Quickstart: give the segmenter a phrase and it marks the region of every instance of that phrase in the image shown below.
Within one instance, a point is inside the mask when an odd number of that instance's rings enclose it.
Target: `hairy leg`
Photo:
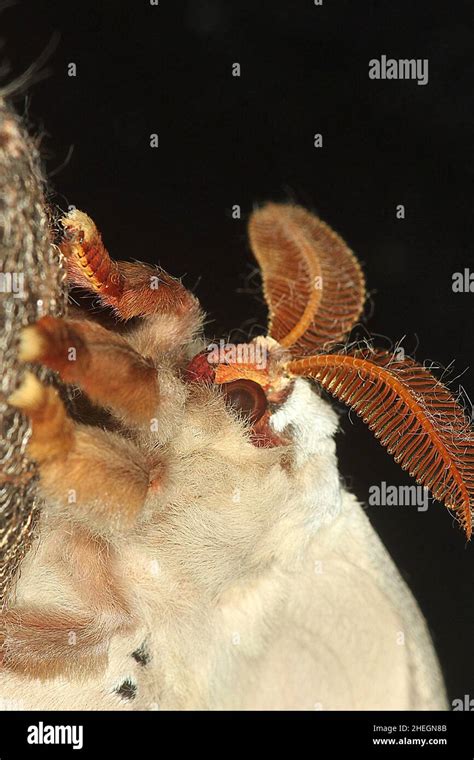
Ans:
[[[32,425],[32,434],[28,446],[29,455],[39,463],[42,493],[50,500],[74,513],[76,518],[106,532],[109,527],[123,529],[133,523],[143,506],[149,486],[150,476],[149,466],[133,443],[118,435],[101,429],[75,424],[68,416],[56,389],[42,385],[32,373],[26,373],[24,381],[8,400],[10,404],[20,409],[30,417]]]
[[[5,612],[0,618],[0,663],[3,668],[45,680],[60,675],[76,677],[86,677],[104,670],[107,665],[108,646],[113,635],[129,633],[133,625],[133,618],[122,587],[121,579],[117,578],[114,563],[114,552],[104,539],[94,535],[86,529],[77,526],[74,531],[64,530],[55,535],[53,556],[49,558],[48,568],[64,576],[61,580],[65,587],[72,587],[74,594],[74,603],[67,607],[58,608],[54,599],[41,599],[32,604],[24,604]]]
[[[149,424],[158,405],[159,395],[157,372],[152,361],[143,357],[135,351],[125,339],[95,323],[85,320],[68,320],[46,316],[33,325],[24,328],[21,334],[19,355],[21,360],[43,364],[58,372],[63,382],[79,386],[93,402],[110,409],[118,415],[128,424]]]
[[[133,317],[144,317],[159,313],[182,317],[184,325],[188,323],[190,314],[194,315],[196,325],[200,320],[200,309],[197,299],[177,280],[160,268],[141,263],[117,262],[110,258],[100,235],[91,217],[75,208],[60,220],[65,230],[65,238],[60,247],[68,262],[68,278],[70,282],[98,295],[103,304],[111,307],[120,319],[127,320]]]

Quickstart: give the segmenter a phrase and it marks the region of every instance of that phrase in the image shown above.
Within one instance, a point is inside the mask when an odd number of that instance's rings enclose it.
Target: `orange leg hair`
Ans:
[[[194,314],[197,321],[200,310],[198,301],[180,282],[158,267],[142,263],[133,263],[113,260],[109,255],[93,220],[83,212],[73,209],[60,220],[65,232],[65,237],[60,247],[67,260],[69,282],[97,294],[101,302],[113,309],[118,318],[125,320],[135,317],[149,316],[158,313],[175,315],[188,322],[190,313]]]
[[[95,529],[107,529],[108,526],[122,528],[133,523],[143,505],[149,485],[149,471],[142,455],[130,441],[111,432],[74,423],[67,415],[66,410],[56,390],[43,385],[32,373],[26,373],[24,381],[8,400],[10,404],[22,410],[32,421],[32,434],[28,446],[29,455],[40,465],[41,488],[44,494],[51,500],[75,513],[79,519],[91,524]]]
[[[19,356],[21,360],[43,364],[58,372],[64,382],[79,386],[92,401],[115,412],[128,424],[148,424],[156,409],[159,395],[157,373],[152,361],[143,357],[134,350],[125,339],[93,322],[80,320],[68,320],[45,316],[35,324],[24,328],[21,334]]]

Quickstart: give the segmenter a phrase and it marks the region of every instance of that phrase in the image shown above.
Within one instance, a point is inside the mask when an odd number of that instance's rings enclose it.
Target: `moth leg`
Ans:
[[[104,305],[111,307],[120,319],[127,320],[133,317],[144,317],[159,313],[163,314],[174,315],[188,323],[191,315],[196,323],[200,321],[200,309],[197,299],[182,284],[179,280],[172,277],[161,268],[146,264],[115,261],[110,257],[102,241],[101,235],[92,219],[84,212],[74,209],[59,220],[65,231],[65,237],[60,247],[68,262],[68,278],[70,282],[96,294]]]
[[[60,560],[68,569],[68,579],[78,597],[80,606],[76,611],[64,610],[46,602],[42,606],[29,604],[6,611],[0,618],[0,663],[6,669],[32,677],[44,679],[60,675],[84,677],[105,670],[109,643],[114,634],[125,634],[131,630],[133,619],[121,588],[120,580],[116,578],[112,565],[113,554],[104,540],[83,528],[77,527],[74,532],[66,531],[58,536],[57,554]]]
[[[40,363],[58,372],[63,382],[79,386],[92,401],[115,412],[128,424],[147,424],[154,416],[159,396],[157,372],[152,361],[143,357],[135,351],[125,339],[95,323],[83,320],[68,320],[45,316],[33,325],[24,328],[20,337],[19,358],[24,361]]]
[[[86,675],[106,668],[107,660],[108,638],[104,636],[93,615],[79,614],[75,615],[59,609],[48,609],[31,607],[15,608],[2,614],[0,621],[1,630],[0,643],[0,661],[1,667],[27,676],[45,679],[61,675]]]
[[[65,508],[75,516],[97,530],[122,529],[133,524],[143,506],[150,483],[150,471],[140,452],[132,442],[114,433],[93,427],[77,424],[69,417],[57,391],[53,387],[42,385],[33,373],[26,373],[23,383],[9,398],[9,403],[23,411],[31,420],[32,432],[28,447],[28,453],[39,465],[41,489],[50,502]],[[154,478],[154,488],[159,487]]]

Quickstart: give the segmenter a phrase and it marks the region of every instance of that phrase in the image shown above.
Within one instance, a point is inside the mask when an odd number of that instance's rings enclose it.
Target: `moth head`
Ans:
[[[261,269],[265,296],[269,309],[268,335],[258,337],[246,344],[214,343],[190,362],[186,379],[218,385],[230,406],[249,419],[252,426],[252,441],[259,446],[273,446],[287,443],[287,438],[272,430],[271,418],[286,403],[294,388],[294,375],[288,370],[289,362],[296,356],[314,353],[344,338],[361,313],[365,296],[364,278],[357,260],[341,238],[326,225],[309,212],[297,206],[268,204],[252,214],[249,225],[250,243]]]
[[[259,336],[248,343],[232,344],[222,342],[210,344],[207,349],[194,357],[187,368],[186,377],[187,381],[205,382],[219,388],[228,407],[232,409],[250,423],[252,439],[255,445],[268,447],[287,443],[286,439],[275,434],[270,425],[271,416],[284,404],[291,392],[294,382],[282,368],[292,355],[280,346],[277,341],[270,337]]]
[[[335,397],[343,401],[359,415],[403,468],[452,511],[470,538],[474,497],[474,436],[470,419],[447,388],[425,367],[399,353],[367,348],[344,348],[349,333],[361,316],[365,299],[365,280],[358,261],[340,236],[316,216],[297,206],[270,203],[254,212],[249,221],[250,244],[261,270],[264,294],[269,310],[268,335],[229,349],[228,356],[222,351],[211,358],[206,352],[194,358],[188,369],[188,379],[218,384],[231,405],[250,419],[255,445],[271,446],[283,444],[286,440],[272,430],[271,416],[288,401],[296,377],[311,378]],[[266,362],[257,361],[257,350],[266,355]]]

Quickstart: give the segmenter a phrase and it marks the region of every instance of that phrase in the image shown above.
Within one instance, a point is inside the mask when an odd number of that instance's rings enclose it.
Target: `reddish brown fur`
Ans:
[[[93,221],[84,213],[74,209],[61,220],[67,234],[60,247],[68,261],[68,275],[71,282],[97,293],[103,304],[113,308],[118,317],[125,320],[138,316],[148,316],[158,312],[163,313],[171,313],[181,316],[191,313],[198,319],[200,309],[196,298],[177,280],[158,267],[148,265],[121,261],[115,262],[111,260],[100,235]]]
[[[35,328],[38,332],[41,348],[33,360],[58,371],[63,382],[80,386],[93,402],[112,409],[128,422],[142,423],[150,420],[157,406],[159,393],[155,367],[152,361],[138,354],[125,339],[95,323],[84,320],[62,320],[47,316],[37,322]]]

